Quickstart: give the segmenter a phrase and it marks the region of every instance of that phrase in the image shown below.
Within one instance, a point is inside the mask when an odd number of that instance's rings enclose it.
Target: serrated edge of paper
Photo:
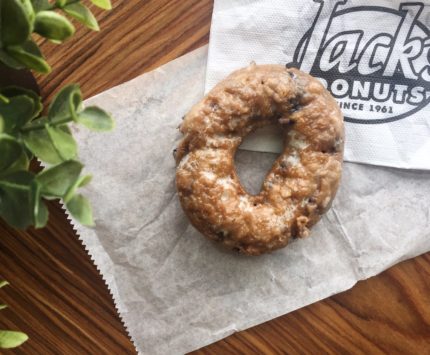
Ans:
[[[112,291],[110,283],[106,279],[95,260],[87,245],[81,236],[79,229],[83,227],[77,222],[73,218],[65,206],[63,200],[60,200],[59,202],[68,222],[69,222],[72,227],[74,233],[83,247],[86,253],[90,258],[91,262],[97,271],[108,291],[114,306],[116,312],[119,317],[120,321],[124,328],[128,337],[132,344],[137,354],[139,354],[138,346],[129,329],[124,318],[123,313],[121,309],[121,305],[118,303],[113,291]]]

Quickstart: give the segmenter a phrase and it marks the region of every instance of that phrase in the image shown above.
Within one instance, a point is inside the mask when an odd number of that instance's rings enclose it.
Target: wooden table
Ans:
[[[28,354],[133,354],[135,351],[117,315],[111,298],[98,272],[75,235],[59,205],[50,204],[51,218],[48,228],[18,232],[0,223],[0,272],[12,285],[0,291],[0,298],[11,307],[1,312],[0,327],[25,331],[30,337],[28,343],[10,353]],[[194,353],[196,354],[264,353],[369,353],[430,354],[430,253],[396,266],[376,277],[359,283],[351,290],[230,337]],[[207,43],[211,20],[212,0],[114,0],[114,10],[108,13],[96,12],[101,24],[102,32],[93,34],[81,28],[72,40],[61,46],[45,43],[42,47],[54,70],[50,75],[39,79],[44,97],[49,100],[55,90],[66,83],[79,82],[86,96],[93,95],[159,66]]]

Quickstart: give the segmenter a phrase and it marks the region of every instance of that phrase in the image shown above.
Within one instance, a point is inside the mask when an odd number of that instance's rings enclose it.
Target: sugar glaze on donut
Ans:
[[[205,236],[227,247],[248,255],[258,255],[285,247],[292,238],[301,238],[309,235],[309,230],[329,208],[337,190],[341,176],[344,135],[343,117],[337,103],[319,81],[297,69],[289,69],[279,65],[253,65],[234,72],[219,84],[186,115],[180,129],[184,136],[175,153],[177,163],[176,182],[180,202],[191,223]],[[283,131],[284,149],[267,174],[259,194],[253,195],[246,192],[240,182],[234,166],[234,154],[245,136],[256,129],[271,124],[276,124]]]

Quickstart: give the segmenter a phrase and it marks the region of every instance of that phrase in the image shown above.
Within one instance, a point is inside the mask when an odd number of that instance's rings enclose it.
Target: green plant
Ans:
[[[84,108],[82,104],[82,96],[78,85],[73,84],[65,87],[57,93],[46,113],[43,109],[41,98],[35,92],[16,86],[0,88],[0,217],[14,227],[24,229],[31,225],[40,228],[46,225],[48,218],[48,210],[43,200],[62,199],[70,214],[83,225],[94,225],[90,203],[77,190],[90,182],[91,176],[81,175],[83,166],[77,159],[77,144],[69,128],[69,124],[81,124],[94,131],[107,131],[113,128],[113,121],[109,114],[95,106]],[[58,44],[72,36],[75,30],[73,25],[62,13],[80,22],[92,30],[99,30],[97,21],[89,9],[78,0],[59,0],[52,2],[45,0],[0,0],[0,61],[14,69],[30,69],[40,73],[47,73],[51,70],[33,38],[34,33]],[[44,162],[47,168],[36,174],[30,170],[30,161],[35,157]],[[103,9],[111,9],[110,0],[90,0],[93,4]]]
[[[29,339],[27,335],[23,333],[18,331],[4,330],[0,330],[0,349],[5,349],[17,347]],[[5,286],[9,284],[5,281],[0,281],[0,288],[4,287]],[[0,310],[7,308],[7,305],[3,304],[0,304]]]

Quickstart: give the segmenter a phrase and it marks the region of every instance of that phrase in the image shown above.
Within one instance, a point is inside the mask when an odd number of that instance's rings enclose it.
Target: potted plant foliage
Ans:
[[[91,179],[91,175],[82,175],[83,166],[78,159],[78,147],[70,129],[70,124],[79,124],[95,131],[107,131],[113,129],[113,121],[109,114],[96,106],[84,107],[82,103],[82,95],[78,84],[68,85],[60,89],[47,108],[43,107],[43,101],[29,71],[48,74],[51,70],[37,43],[40,37],[59,45],[72,36],[76,30],[72,21],[79,22],[92,30],[98,31],[99,27],[96,19],[88,7],[81,0],[0,0],[0,195],[0,218],[13,227],[24,229],[30,226],[37,228],[44,227],[48,220],[48,211],[45,200],[61,199],[71,215],[82,224],[90,226],[94,224],[90,205],[86,198],[78,192],[79,188],[89,183]],[[28,339],[25,334],[13,331],[0,331],[0,348],[8,348],[17,346]],[[106,10],[111,8],[110,0],[90,0],[92,4]],[[35,159],[41,161],[44,168],[35,173],[30,167],[30,162]],[[0,287],[4,286],[8,282],[2,281]],[[0,304],[0,309],[7,307]]]

